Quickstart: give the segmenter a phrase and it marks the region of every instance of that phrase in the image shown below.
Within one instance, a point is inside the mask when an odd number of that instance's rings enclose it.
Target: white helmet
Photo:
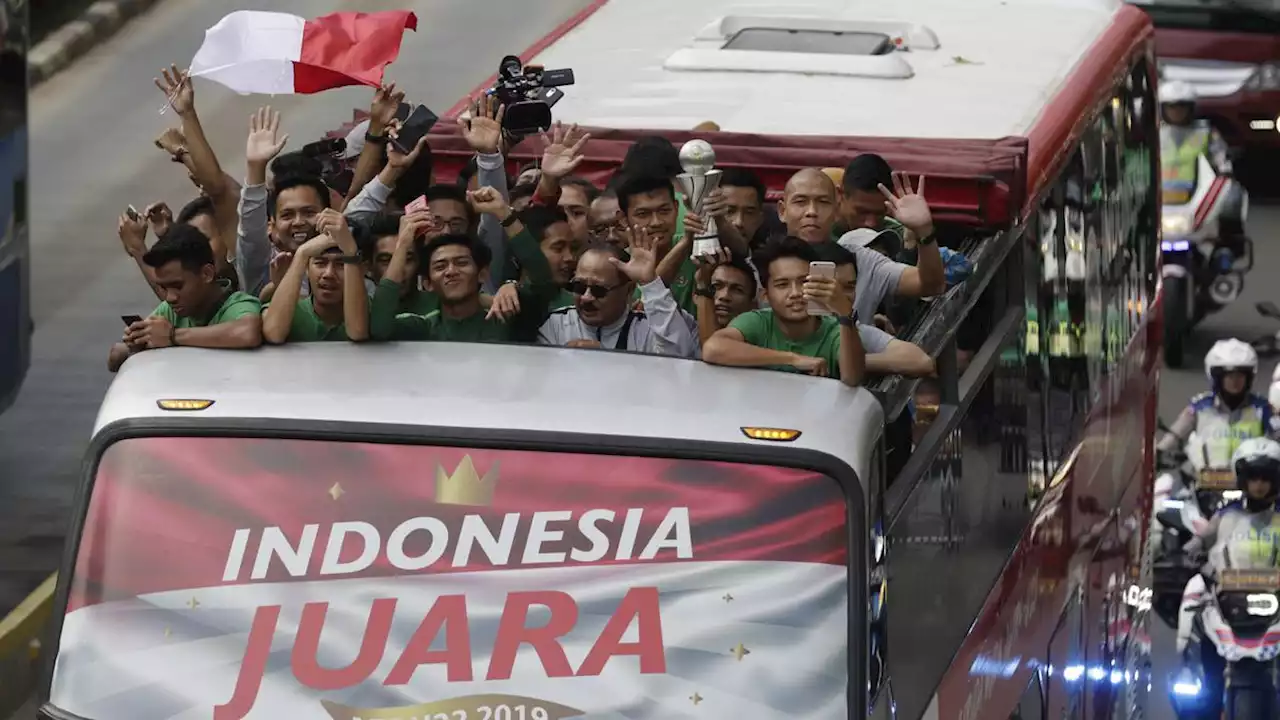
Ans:
[[[1195,88],[1185,81],[1176,80],[1159,84],[1158,98],[1160,104],[1193,103],[1197,100]]]
[[[1233,338],[1216,342],[1205,356],[1205,367],[1206,375],[1210,382],[1214,381],[1215,370],[1221,373],[1237,370],[1246,371],[1251,380],[1256,371],[1258,363],[1258,356],[1251,345],[1238,339]]]
[[[1266,499],[1244,498],[1250,510],[1260,510],[1272,505],[1280,491],[1280,443],[1265,437],[1257,437],[1242,441],[1234,453],[1232,459],[1232,467],[1235,473],[1238,487],[1244,491],[1249,481],[1259,479],[1268,481],[1272,489]]]

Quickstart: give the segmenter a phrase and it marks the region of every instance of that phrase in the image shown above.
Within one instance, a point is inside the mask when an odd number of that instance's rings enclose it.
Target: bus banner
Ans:
[[[52,681],[51,703],[61,710],[101,720],[210,716],[222,720],[251,717],[484,720],[546,720],[582,717],[670,718],[674,717],[847,718],[848,614],[846,501],[838,483],[820,473],[759,465],[643,457],[300,440],[207,438],[128,438],[108,447],[99,463],[80,540]]]

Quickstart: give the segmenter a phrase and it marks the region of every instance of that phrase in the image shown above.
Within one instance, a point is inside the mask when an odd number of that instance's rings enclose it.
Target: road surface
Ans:
[[[116,218],[128,203],[140,207],[161,198],[176,209],[193,196],[182,173],[150,144],[153,138],[176,118],[157,112],[164,101],[150,80],[166,63],[186,63],[199,45],[203,31],[229,10],[256,8],[310,15],[317,6],[302,0],[254,0],[248,3],[205,0],[163,0],[155,9],[34,92],[32,110],[34,303],[36,328],[33,367],[19,400],[0,422],[0,611],[9,609],[56,567],[83,447],[110,376],[105,369],[106,348],[120,336],[119,315],[149,311],[156,303],[114,235]],[[407,5],[420,14],[420,31],[407,37],[399,60],[388,75],[418,100],[441,112],[492,72],[503,53],[520,51],[585,4],[588,0],[539,0],[537,14],[504,0],[417,0]],[[1187,356],[1198,359],[1213,339],[1235,335],[1246,339],[1273,328],[1254,314],[1251,303],[1267,297],[1263,277],[1280,269],[1280,252],[1270,240],[1280,234],[1280,207],[1255,205],[1250,230],[1257,240],[1258,266],[1241,303],[1205,322]],[[264,98],[240,98],[215,86],[198,83],[196,103],[223,165],[236,176],[242,174],[243,140],[249,114]],[[293,149],[349,119],[352,108],[368,105],[368,90],[344,89],[310,97],[271,100],[283,113]],[[1171,419],[1187,398],[1206,385],[1200,368],[1164,373],[1161,414]],[[1170,665],[1171,632],[1157,630],[1157,696]],[[330,9],[371,11],[406,7],[405,0],[355,0]],[[1151,713],[1156,718],[1172,717],[1161,702]],[[1269,362],[1258,376],[1270,377]]]

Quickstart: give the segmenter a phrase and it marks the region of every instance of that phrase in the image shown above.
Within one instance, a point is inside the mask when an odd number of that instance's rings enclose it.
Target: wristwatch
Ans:
[[[506,219],[502,220],[501,227],[508,228],[520,219],[518,215],[515,211],[511,211]]]
[[[374,134],[370,132],[366,132],[365,137],[365,142],[382,145],[387,143],[389,139],[385,134]]]
[[[358,253],[354,255],[345,255],[341,256],[341,259],[344,264],[360,264],[363,260],[362,256]]]
[[[694,293],[695,295],[704,297],[714,299],[715,295],[714,290],[709,287],[704,287],[700,286],[695,288]]]
[[[930,245],[936,242],[936,231],[934,231],[925,236],[918,239],[918,244],[925,246]]]
[[[848,316],[841,316],[837,318],[838,323],[843,326],[854,328],[856,328],[858,323],[858,314],[855,308]]]

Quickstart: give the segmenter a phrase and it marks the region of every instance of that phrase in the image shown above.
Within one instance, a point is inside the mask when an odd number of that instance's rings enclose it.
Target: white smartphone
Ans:
[[[819,277],[831,279],[835,279],[835,263],[826,261],[815,261],[810,263],[809,270],[809,278]],[[834,313],[825,307],[810,300],[808,307],[808,315],[830,315]]]

